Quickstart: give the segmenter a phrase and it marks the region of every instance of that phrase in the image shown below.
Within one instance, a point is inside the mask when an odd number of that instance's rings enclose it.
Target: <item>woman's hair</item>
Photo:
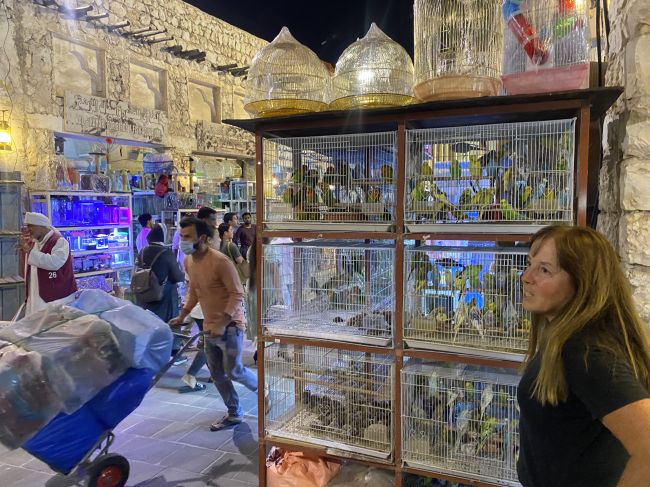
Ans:
[[[164,232],[162,226],[159,224],[155,224],[146,238],[148,243],[155,243],[164,242]]]
[[[576,293],[551,322],[545,322],[542,317],[534,314],[527,357],[528,363],[536,353],[540,353],[541,365],[532,393],[535,398],[543,404],[556,405],[568,398],[568,389],[562,357],[562,350],[568,340],[579,332],[584,332],[590,346],[606,350],[629,363],[634,373],[646,388],[650,388],[650,342],[648,330],[636,311],[629,282],[621,269],[618,257],[613,247],[601,234],[590,228],[565,226],[548,226],[537,232],[531,239],[531,255],[535,255],[544,239],[552,239],[555,245],[559,266],[569,274]]]
[[[221,223],[218,227],[218,231],[220,239],[223,239],[224,234],[231,228],[229,224],[227,223]]]

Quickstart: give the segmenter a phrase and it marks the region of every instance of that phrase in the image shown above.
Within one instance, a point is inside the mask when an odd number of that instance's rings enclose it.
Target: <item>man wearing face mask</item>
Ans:
[[[209,240],[213,234],[213,230],[205,221],[194,218],[185,218],[180,223],[180,248],[185,254],[185,270],[189,277],[189,293],[180,315],[169,322],[173,326],[181,325],[197,303],[200,303],[204,316],[203,329],[210,334],[205,339],[204,349],[213,381],[228,410],[228,414],[211,425],[210,430],[215,431],[241,423],[243,419],[243,411],[239,402],[239,398],[232,381],[237,381],[252,391],[256,391],[258,386],[256,374],[242,365],[243,342],[246,324],[243,305],[244,291],[235,268],[229,258],[209,246]]]

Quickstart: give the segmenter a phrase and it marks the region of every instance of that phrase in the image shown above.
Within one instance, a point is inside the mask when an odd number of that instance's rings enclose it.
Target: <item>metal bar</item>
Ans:
[[[273,343],[301,346],[306,346],[319,347],[340,350],[347,350],[357,352],[380,354],[387,354],[387,349],[383,347],[378,347],[358,344],[319,340],[304,339],[295,337],[290,337],[270,335],[263,336],[263,341],[267,343]]]
[[[468,355],[460,356],[457,354],[446,353],[434,351],[430,351],[409,349],[404,349],[404,356],[426,360],[459,363],[464,363],[492,367],[500,367],[512,369],[521,369],[523,363],[516,361],[505,360],[499,359],[492,359],[484,357]]]
[[[362,232],[364,231],[344,232],[295,231],[289,230],[263,230],[261,233],[264,238],[292,238],[315,239],[337,239],[364,240],[371,236],[373,240],[393,240],[397,239],[397,234],[392,232]]]
[[[167,32],[167,28],[164,28],[159,30],[151,32],[141,34],[137,34],[133,35],[134,38],[141,39],[165,33]]]
[[[482,482],[467,478],[449,475],[447,474],[407,466],[403,466],[401,471],[425,477],[429,477],[452,482],[461,483],[465,485],[469,485],[475,487],[499,487],[500,484],[495,484]]]

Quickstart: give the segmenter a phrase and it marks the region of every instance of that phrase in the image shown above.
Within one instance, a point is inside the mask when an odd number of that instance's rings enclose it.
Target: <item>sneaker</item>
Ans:
[[[173,363],[174,366],[178,366],[186,364],[188,362],[188,358],[186,356],[182,356],[175,359]]]
[[[229,427],[235,426],[243,422],[243,416],[236,416],[226,415],[210,425],[210,431],[215,432],[223,429]]]
[[[180,387],[178,390],[179,393],[187,393],[194,392],[203,391],[206,389],[206,385],[201,383],[196,383],[195,387],[191,387],[188,385]]]

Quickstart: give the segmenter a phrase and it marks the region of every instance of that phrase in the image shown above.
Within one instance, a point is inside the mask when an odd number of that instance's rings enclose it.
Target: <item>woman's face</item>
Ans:
[[[534,244],[529,254],[527,267],[522,276],[523,290],[523,308],[530,312],[538,314],[549,321],[555,318],[559,312],[573,297],[575,293],[575,287],[569,274],[559,266],[554,239],[548,238]]]

